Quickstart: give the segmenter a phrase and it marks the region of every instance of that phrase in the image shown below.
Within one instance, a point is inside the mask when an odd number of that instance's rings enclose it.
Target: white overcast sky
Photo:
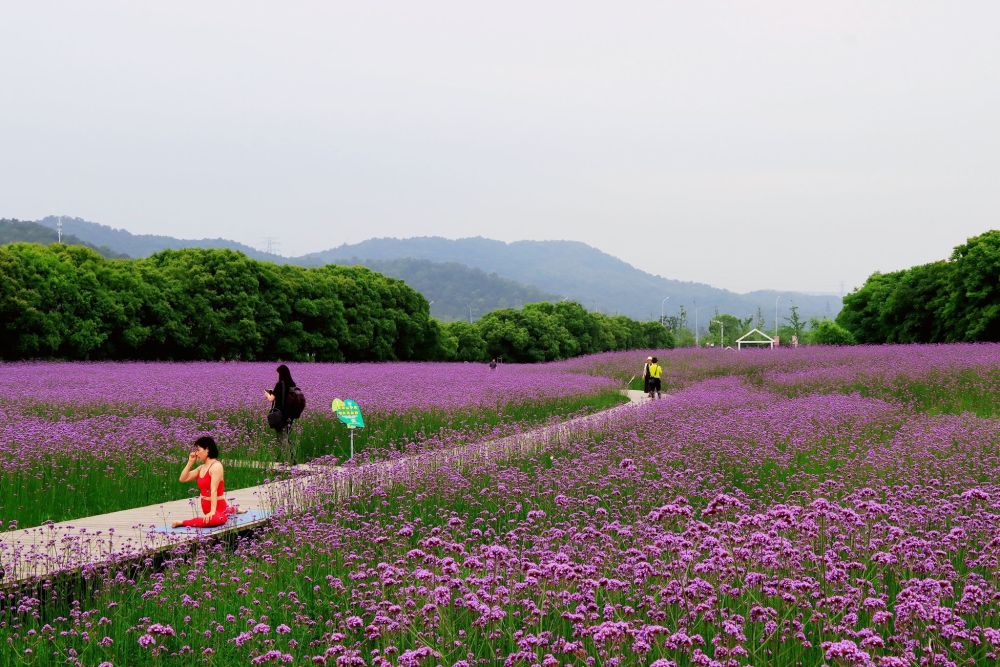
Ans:
[[[888,271],[942,258],[965,239],[1000,225],[1000,2],[893,0],[844,1],[456,2],[41,1],[4,3],[0,25],[0,217],[77,216],[139,233],[227,237],[261,248],[268,236],[279,238],[281,254],[299,254],[378,236],[484,236],[501,240],[572,239],[588,243],[653,273],[743,291],[765,288],[836,292],[859,285],[874,270]]]

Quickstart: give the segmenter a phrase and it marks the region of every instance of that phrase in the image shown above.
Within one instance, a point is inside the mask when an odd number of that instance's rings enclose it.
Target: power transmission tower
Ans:
[[[280,245],[276,237],[266,237],[265,239],[266,247],[265,252],[269,254],[277,254]]]
[[[62,244],[63,218],[63,216],[59,216],[59,219],[57,223],[57,243]]]

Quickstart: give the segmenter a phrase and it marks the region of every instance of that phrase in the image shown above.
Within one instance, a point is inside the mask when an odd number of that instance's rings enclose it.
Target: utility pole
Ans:
[[[63,216],[59,216],[59,219],[57,225],[57,243],[62,244],[63,219]]]
[[[664,314],[664,308],[665,302],[671,297],[667,296],[661,302],[661,311],[660,322],[662,326],[666,327],[664,319],[665,315]]]
[[[696,324],[695,331],[696,347],[699,347],[699,320],[698,313],[700,309],[707,307],[705,305],[698,307],[695,302],[695,309]]]
[[[724,322],[717,320],[712,320],[711,323],[716,323],[720,324],[720,349],[725,349],[724,342]]]
[[[775,303],[775,313],[774,324],[775,338],[778,334],[778,302],[781,297],[780,293],[776,298]]]

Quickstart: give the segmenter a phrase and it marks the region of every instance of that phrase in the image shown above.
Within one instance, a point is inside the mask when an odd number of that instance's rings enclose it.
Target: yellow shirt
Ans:
[[[662,373],[663,369],[659,364],[655,363],[649,365],[649,371],[650,377],[657,379],[661,378]]]

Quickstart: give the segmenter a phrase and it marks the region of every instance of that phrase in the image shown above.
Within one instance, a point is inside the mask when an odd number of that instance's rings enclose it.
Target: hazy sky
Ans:
[[[233,238],[259,248],[276,236],[281,254],[299,254],[378,236],[484,236],[499,239],[572,239],[589,243],[650,272],[742,291],[770,288],[836,292],[859,285],[870,274],[943,258],[968,237],[1000,225],[1000,3],[903,0],[676,2],[328,2],[151,2],[5,2],[0,21],[0,217],[31,219],[62,213],[142,233]]]

